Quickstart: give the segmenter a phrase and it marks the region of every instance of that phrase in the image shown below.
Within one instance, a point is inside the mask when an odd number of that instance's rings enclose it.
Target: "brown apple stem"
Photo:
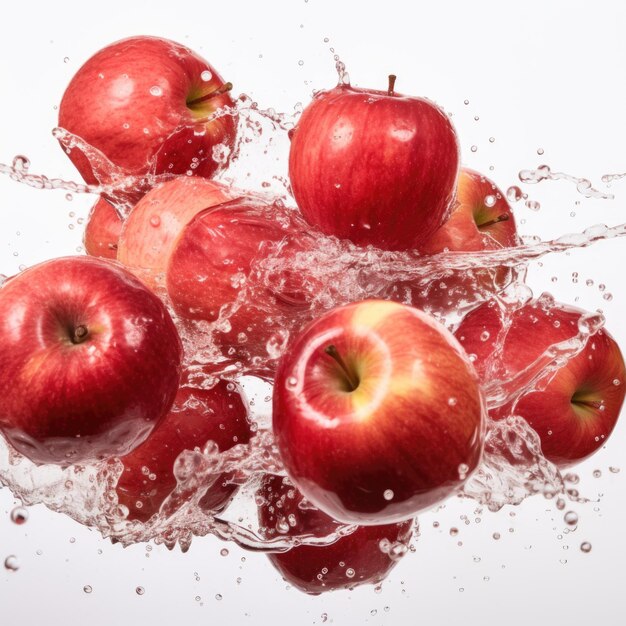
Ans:
[[[334,345],[330,345],[325,348],[326,355],[327,354],[337,362],[345,376],[349,391],[353,391],[357,389],[359,382],[358,376],[349,368]]]
[[[603,403],[599,401],[585,400],[573,399],[572,402],[578,405],[583,406],[594,409],[600,410],[602,406]]]
[[[394,95],[394,90],[396,79],[396,75],[390,74],[388,77],[388,93],[389,97]]]
[[[73,344],[79,344],[86,340],[89,334],[88,328],[84,325],[80,325],[73,329],[71,339]]]
[[[225,83],[225,84],[209,93],[197,98],[187,102],[187,106],[193,106],[209,100],[213,98],[228,92],[232,90],[233,86],[234,85],[230,82]]]
[[[501,222],[507,221],[511,218],[510,217],[509,215],[505,213],[500,215],[493,219],[483,223],[477,225],[478,228],[482,228],[494,225]]]

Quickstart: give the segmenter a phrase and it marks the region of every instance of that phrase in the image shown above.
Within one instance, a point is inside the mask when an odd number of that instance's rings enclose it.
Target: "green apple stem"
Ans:
[[[187,106],[191,107],[209,100],[213,98],[228,92],[232,90],[233,86],[234,85],[230,82],[225,83],[225,84],[209,93],[197,98],[187,102]]]
[[[359,385],[359,379],[355,372],[352,371],[347,365],[334,345],[330,345],[325,348],[325,351],[340,367],[345,376],[345,381],[350,392],[356,390]]]
[[[87,338],[89,334],[88,328],[84,325],[80,325],[73,329],[73,332],[71,338],[72,343],[77,344],[84,342]]]
[[[396,95],[394,94],[394,90],[396,79],[396,75],[390,74],[388,77],[388,95],[391,96]]]
[[[477,225],[478,228],[483,228],[491,226],[501,222],[507,221],[511,218],[510,217],[509,215],[505,213],[500,215],[493,219],[483,223]]]

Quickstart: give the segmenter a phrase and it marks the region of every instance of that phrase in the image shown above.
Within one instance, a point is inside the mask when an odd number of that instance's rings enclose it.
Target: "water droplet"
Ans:
[[[469,100],[467,99],[465,99],[464,102],[465,105],[469,105]]]
[[[620,468],[619,467],[611,466],[609,468],[610,473],[616,474],[620,472]],[[614,383],[615,385],[615,380]]]
[[[493,195],[488,195],[484,198],[484,202],[487,207],[493,207],[496,203],[496,197]]]
[[[591,543],[587,542],[583,542],[580,547],[581,551],[584,553],[588,553],[592,550],[592,546]]]
[[[541,156],[542,154],[543,156],[544,152],[543,148],[538,148],[537,150],[537,154]]]
[[[91,594],[93,589],[91,585],[85,585],[83,588],[84,593],[89,594]]]
[[[15,555],[10,555],[5,558],[4,567],[8,570],[14,572],[18,570],[20,566],[18,559]]]
[[[215,595],[215,599],[218,601],[221,601],[223,598],[222,594],[218,593]]]
[[[202,81],[208,82],[209,81],[212,79],[212,73],[208,70],[203,70],[200,76]]]
[[[579,520],[577,513],[573,511],[569,511],[565,513],[564,518],[565,523],[569,526],[575,526],[578,522],[578,518]]]
[[[149,91],[152,96],[159,97],[163,95],[163,91],[160,87],[155,85],[155,86],[150,87]]]
[[[602,474],[601,470],[597,469],[593,471],[593,477],[595,478],[599,478],[603,475]]]
[[[386,489],[388,490],[385,490],[383,496],[385,500],[390,501],[392,500],[394,496],[394,492],[390,489]]]
[[[458,535],[458,528],[454,527],[451,527],[449,531],[449,533],[451,536],[455,536]]]
[[[488,340],[490,336],[490,335],[489,331],[486,330],[482,332],[480,336],[480,340],[484,342]]]
[[[223,557],[225,557],[229,555],[229,550],[226,548],[222,548],[220,551],[220,555]]]
[[[452,407],[456,405],[457,403],[457,399],[453,397],[450,397],[448,400],[448,406]]]
[[[356,573],[354,569],[350,568],[347,568],[345,573],[348,578],[354,578],[354,577]]]
[[[535,211],[539,211],[541,207],[540,203],[538,201],[532,200],[527,200],[525,204],[528,209]]]
[[[496,532],[494,532],[492,536],[494,540],[499,540],[501,537],[500,533]]]
[[[145,591],[145,590],[142,586],[138,586],[135,590],[136,594],[142,596],[140,595],[144,595]]]
[[[21,525],[28,521],[29,514],[27,509],[21,506],[13,508],[10,514],[10,518],[12,522],[18,525]]]
[[[160,226],[161,222],[160,217],[157,215],[155,215],[151,217],[149,221],[151,225],[151,226],[156,227]]]
[[[476,145],[472,145],[470,149],[473,153],[477,152],[478,148]]]
[[[516,184],[506,190],[506,199],[510,202],[519,202],[522,198],[522,191]]]

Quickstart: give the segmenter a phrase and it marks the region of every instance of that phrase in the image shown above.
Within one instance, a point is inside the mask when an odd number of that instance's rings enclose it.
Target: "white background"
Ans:
[[[556,170],[586,176],[599,185],[601,174],[626,171],[626,142],[624,68],[626,60],[626,5],[619,1],[562,1],[409,3],[400,1],[341,3],[336,1],[136,2],[109,0],[93,5],[86,2],[10,3],[0,15],[0,161],[8,162],[19,152],[30,156],[33,171],[70,178],[78,176],[51,136],[60,99],[69,78],[93,52],[116,39],[137,34],[161,35],[186,44],[208,58],[239,91],[250,94],[263,106],[290,112],[297,101],[308,102],[312,89],[332,86],[336,79],[330,46],[337,48],[355,84],[384,89],[388,73],[398,74],[397,91],[431,97],[452,113],[461,141],[464,163],[491,175],[504,188],[516,182],[518,170],[546,163]],[[377,595],[371,587],[313,598],[288,590],[262,555],[247,554],[229,545],[230,555],[219,556],[223,544],[209,538],[196,541],[187,555],[139,546],[124,550],[62,516],[34,506],[24,527],[11,524],[8,514],[14,503],[9,491],[0,489],[0,607],[2,624],[141,624],[318,624],[324,622],[338,624],[569,624],[595,623],[610,626],[624,623],[623,557],[626,552],[626,419],[603,450],[579,468],[583,494],[600,502],[573,506],[581,518],[577,531],[563,535],[563,514],[544,498],[476,520],[472,502],[452,502],[443,510],[422,515],[422,536]],[[81,242],[79,218],[85,217],[92,200],[29,189],[0,177],[0,273],[11,274],[23,265],[75,251]],[[626,347],[626,288],[623,281],[624,241],[614,240],[534,265],[529,280],[537,293],[546,288],[563,300],[606,312],[610,332]],[[548,182],[524,189],[543,205],[539,212],[515,205],[521,233],[549,238],[600,222],[615,224],[626,221],[626,179],[613,185],[616,201],[585,200],[567,183]],[[1,563],[8,554],[16,554],[22,566],[16,573],[5,572]],[[603,300],[599,282],[615,296],[611,302]],[[594,547],[588,555],[578,548],[587,539]],[[283,161],[267,174],[285,173]],[[570,282],[573,271],[580,273],[580,283]],[[461,530],[455,538],[448,533],[453,525]],[[623,467],[619,474],[609,473],[609,466]],[[465,514],[472,520],[468,527],[458,516]],[[593,469],[601,469],[602,478],[592,478]]]

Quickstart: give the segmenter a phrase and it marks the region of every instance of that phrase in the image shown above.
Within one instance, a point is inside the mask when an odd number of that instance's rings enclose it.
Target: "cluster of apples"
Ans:
[[[67,152],[86,182],[108,189],[94,206],[85,232],[86,256],[50,260],[9,279],[0,291],[0,430],[13,447],[36,463],[73,464],[119,457],[125,467],[116,489],[130,519],[149,521],[177,485],[173,465],[183,450],[203,449],[209,441],[222,452],[253,437],[246,398],[236,382],[221,380],[210,388],[196,385],[179,334],[194,332],[194,323],[208,323],[216,347],[250,363],[264,354],[280,320],[304,309],[315,279],[289,274],[279,295],[268,289],[256,302],[238,301],[239,292],[256,260],[277,249],[289,257],[310,249],[312,231],[389,251],[447,252],[492,250],[519,245],[513,213],[503,193],[483,175],[460,167],[459,144],[449,117],[430,100],[396,94],[393,75],[385,92],[343,85],[316,94],[290,134],[289,177],[298,209],[288,209],[212,180],[237,149],[237,108],[224,81],[212,66],[183,45],[152,37],[135,37],[105,47],[82,66],[64,92],[58,124],[84,142]],[[331,309],[293,334],[274,372],[273,430],[287,476],[263,475],[257,494],[260,530],[265,537],[324,537],[346,522],[357,528],[329,545],[298,545],[269,557],[287,580],[310,594],[382,579],[407,548],[416,514],[458,491],[480,463],[488,421],[520,414],[539,433],[545,457],[564,467],[585,458],[601,446],[614,428],[624,397],[626,379],[621,351],[605,329],[593,334],[583,348],[525,393],[487,413],[484,382],[514,379],[582,331],[584,312],[540,298],[508,311],[495,295],[513,279],[508,267],[478,268],[471,277],[454,273],[423,288],[408,283],[391,286],[392,300],[366,300]],[[464,317],[454,335],[421,309],[444,308],[487,291],[494,294]],[[211,512],[225,508],[236,491],[235,483],[226,473],[208,487],[199,504]],[[132,211],[123,217],[116,208],[112,167],[139,181]],[[79,146],[87,144],[103,157],[94,161]],[[211,375],[211,358],[205,358],[205,374]]]

